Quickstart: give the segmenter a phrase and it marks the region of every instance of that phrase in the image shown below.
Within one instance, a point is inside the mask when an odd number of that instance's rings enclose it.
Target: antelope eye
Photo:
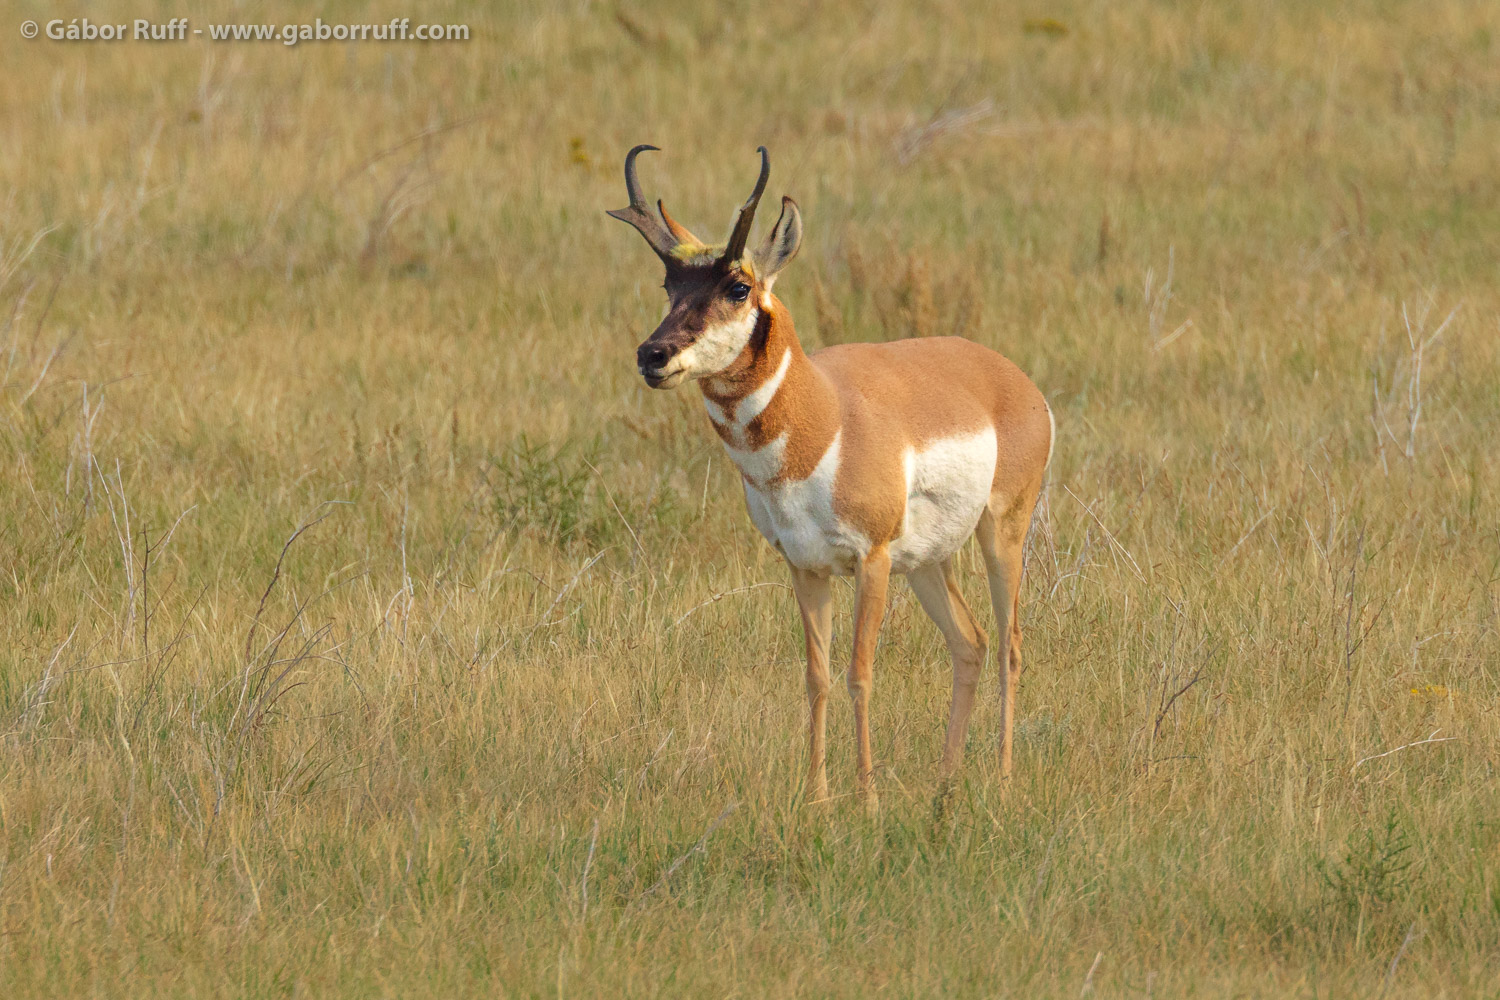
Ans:
[[[750,293],[750,286],[742,282],[737,282],[729,287],[726,292],[726,296],[732,301],[737,302],[744,302]]]

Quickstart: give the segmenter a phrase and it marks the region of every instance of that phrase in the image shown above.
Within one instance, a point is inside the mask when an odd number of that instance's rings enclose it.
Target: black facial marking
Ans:
[[[764,352],[768,340],[771,324],[771,317],[768,311],[762,309],[758,315],[757,321],[749,342],[749,348],[753,355],[758,356]]]

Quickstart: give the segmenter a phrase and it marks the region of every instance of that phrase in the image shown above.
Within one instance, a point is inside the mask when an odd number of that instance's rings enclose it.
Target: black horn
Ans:
[[[761,165],[759,177],[749,198],[741,208],[721,260],[730,264],[742,257],[758,205],[768,181],[770,170],[768,151],[764,145],[757,148],[761,158]]]
[[[626,186],[630,204],[624,209],[607,211],[608,215],[630,224],[636,228],[662,260],[668,260],[678,241],[663,225],[653,213],[642,192],[636,173],[636,158],[642,151],[657,151],[658,147],[647,144],[640,144],[631,149],[626,156],[624,170]]]

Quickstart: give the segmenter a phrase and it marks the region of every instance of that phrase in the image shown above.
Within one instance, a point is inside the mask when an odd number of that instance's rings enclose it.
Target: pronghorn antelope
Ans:
[[[854,708],[859,792],[868,809],[876,806],[869,729],[872,662],[891,573],[905,574],[922,607],[944,633],[953,661],[953,694],[942,765],[945,782],[962,760],[966,731],[989,642],[957,586],[951,558],[972,533],[981,544],[999,634],[1001,729],[999,756],[1002,777],[1011,770],[1013,716],[1021,664],[1018,608],[1024,540],[1051,455],[1055,426],[1041,391],[1011,362],[995,352],[958,337],[838,345],[807,355],[772,284],[800,247],[802,223],[796,202],[783,196],[780,218],[756,250],[745,252],[751,225],[769,175],[769,156],[762,146],[759,178],[724,245],[706,245],[673,219],[658,201],[659,219],[644,199],[636,174],[636,158],[654,146],[639,145],[624,159],[629,206],[608,214],[636,227],[665,265],[666,315],[637,351],[638,371],[651,388],[666,389],[698,379],[711,423],[740,472],[750,518],[789,564],[806,640],[810,751],[807,793],[815,800],[827,797],[825,743],[832,605],[830,575],[853,576],[855,585],[853,654],[846,680]]]

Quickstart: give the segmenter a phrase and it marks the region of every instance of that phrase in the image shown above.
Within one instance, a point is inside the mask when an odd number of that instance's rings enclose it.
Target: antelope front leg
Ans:
[[[871,551],[859,565],[855,575],[855,616],[852,662],[846,679],[854,709],[859,794],[868,812],[873,813],[878,807],[873,778],[873,762],[870,744],[868,704],[872,685],[873,657],[884,614],[890,569],[890,556],[887,548],[882,546]]]
[[[809,708],[809,741],[810,753],[806,786],[808,801],[815,802],[828,798],[826,767],[826,734],[827,700],[830,687],[828,655],[831,635],[832,598],[829,578],[808,573],[791,567],[793,586],[802,616],[807,656],[806,683]]]

